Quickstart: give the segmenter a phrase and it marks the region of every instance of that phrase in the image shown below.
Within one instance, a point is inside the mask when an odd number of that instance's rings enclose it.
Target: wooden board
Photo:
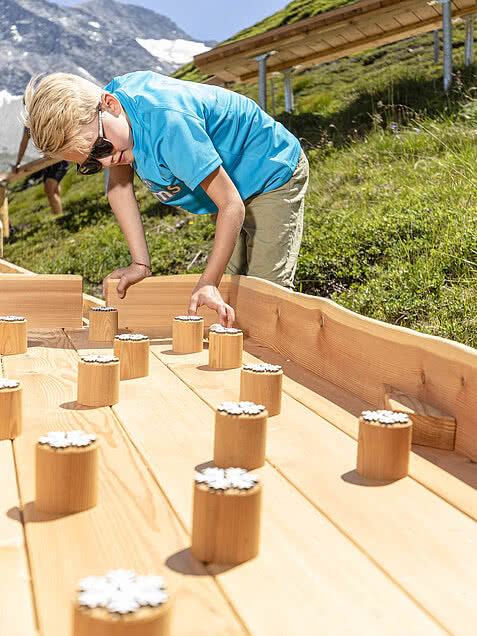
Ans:
[[[36,620],[31,592],[30,577],[25,546],[16,479],[12,445],[11,441],[0,441],[0,504],[1,508],[0,521],[0,594],[3,601],[0,608],[0,633],[6,635],[37,636]]]
[[[14,264],[0,258],[0,273],[21,274],[28,274],[35,275],[35,273],[20,267]]]
[[[117,306],[119,314],[119,327],[124,328],[138,329],[146,327],[171,327],[174,316],[187,314],[191,294],[201,275],[184,275],[182,276],[171,276],[149,277],[131,287],[127,293],[126,298],[120,299],[116,294],[117,280],[107,280],[106,299],[106,305]],[[201,307],[198,313],[203,316],[207,325],[217,322],[217,314],[206,307]],[[224,300],[228,303],[228,293],[231,276],[224,276],[220,288]]]
[[[173,632],[193,636],[211,634],[218,636],[245,634],[243,628],[214,582],[201,565],[186,552],[189,540],[174,512],[137,453],[129,443],[110,408],[84,409],[77,406],[75,381],[78,356],[62,331],[33,334],[31,347],[28,354],[3,359],[8,376],[21,379],[24,386],[25,402],[24,433],[14,444],[37,605],[42,636],[69,635],[71,602],[77,581],[88,574],[100,575],[111,569],[130,568],[142,573],[163,573],[176,595]],[[66,516],[45,515],[36,510],[34,504],[34,444],[38,437],[48,430],[80,429],[96,433],[100,439],[100,502],[96,508],[82,513]],[[167,567],[167,561],[173,554],[178,568],[182,568],[189,574],[185,576]]]
[[[237,322],[254,340],[277,351],[335,385],[377,407],[381,404],[383,383],[398,387],[408,394],[446,412],[459,422],[455,445],[456,451],[473,459],[477,458],[477,350],[440,338],[426,335],[361,316],[325,299],[298,294],[252,277],[240,277],[230,288],[230,302],[236,311]]]
[[[450,633],[472,634],[477,612],[472,592],[477,583],[477,556],[473,546],[477,541],[477,527],[473,521],[410,478],[386,485],[364,480],[356,474],[356,443],[293,399],[284,395],[282,415],[272,418],[269,432],[268,455],[270,463],[300,491],[374,562]],[[196,360],[190,364],[170,363],[170,368],[199,395],[211,405],[216,405],[219,392],[226,399],[236,399],[238,370],[222,371],[220,375],[206,370],[204,363],[197,366],[197,358],[202,354],[194,354]],[[157,344],[151,347],[161,357],[166,355]]]
[[[286,635],[310,633],[311,625],[321,633],[351,633],[356,629],[381,636],[385,634],[443,633],[434,621],[423,612],[387,577],[296,490],[287,480],[268,465],[261,473],[264,485],[264,500],[262,542],[259,558],[223,572],[221,568],[212,568],[221,586],[253,635]],[[190,486],[190,467],[202,464],[211,458],[214,415],[212,410],[156,358],[151,356],[151,377],[122,383],[120,403],[113,407],[134,445],[138,449],[187,529],[191,528],[192,490]],[[67,331],[81,355],[90,350],[84,332]],[[345,616],[337,609],[346,606]]]
[[[20,315],[27,318],[29,328],[82,327],[82,276],[68,275],[38,275],[16,274],[0,274],[0,315]]]

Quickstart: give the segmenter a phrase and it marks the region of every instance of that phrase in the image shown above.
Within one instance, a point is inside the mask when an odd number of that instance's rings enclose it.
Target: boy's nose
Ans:
[[[110,167],[112,160],[112,154],[104,158],[102,158],[98,160],[104,168],[106,168]]]

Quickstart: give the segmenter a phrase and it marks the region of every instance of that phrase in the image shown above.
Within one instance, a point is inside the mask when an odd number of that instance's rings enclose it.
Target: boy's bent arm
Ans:
[[[197,308],[204,304],[217,311],[220,322],[230,327],[235,319],[234,310],[224,302],[217,289],[233,251],[244,220],[245,207],[238,191],[223,167],[219,167],[200,183],[206,193],[218,207],[218,212],[214,242],[207,266],[198,283],[192,295],[189,309],[189,313],[195,313]]]
[[[133,262],[129,267],[117,269],[103,280],[103,295],[105,291],[105,281],[109,278],[121,278],[117,288],[119,297],[124,298],[127,288],[131,285],[150,275],[150,258],[139,209],[134,192],[133,183],[134,171],[129,165],[113,166],[109,175],[107,195],[110,204],[128,244]]]

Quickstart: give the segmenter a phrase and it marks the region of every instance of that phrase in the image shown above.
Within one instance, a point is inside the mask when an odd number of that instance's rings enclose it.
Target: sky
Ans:
[[[284,8],[292,0],[168,0],[129,0],[128,4],[137,4],[153,10],[170,18],[183,30],[195,39],[202,41],[207,40],[223,41],[241,30]],[[69,6],[82,3],[74,0],[56,0],[57,4]]]

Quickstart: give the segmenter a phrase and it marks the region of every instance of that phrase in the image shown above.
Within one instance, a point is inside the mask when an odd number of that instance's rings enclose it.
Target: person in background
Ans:
[[[62,215],[61,188],[60,183],[67,171],[69,163],[68,161],[61,161],[45,168],[41,171],[43,178],[45,193],[48,199],[53,215],[58,216]],[[19,149],[17,159],[15,165],[11,167],[14,172],[18,171],[29,141],[29,131],[25,126]]]

